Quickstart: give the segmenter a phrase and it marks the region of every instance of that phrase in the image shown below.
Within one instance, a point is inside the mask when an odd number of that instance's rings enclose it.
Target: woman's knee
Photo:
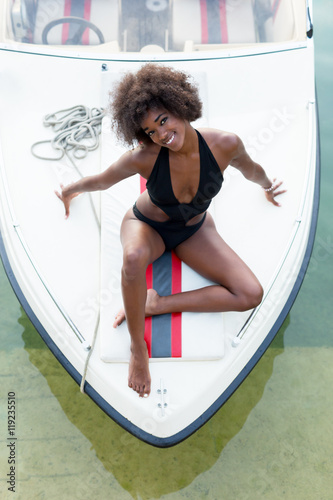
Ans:
[[[138,247],[132,246],[124,249],[123,256],[123,262],[122,273],[124,278],[128,280],[135,279],[139,275],[145,272],[147,267],[149,263],[149,249],[144,247]]]
[[[264,291],[261,285],[258,281],[254,281],[246,286],[244,290],[238,294],[239,300],[239,311],[246,311],[254,308],[258,306],[261,302],[263,298]]]

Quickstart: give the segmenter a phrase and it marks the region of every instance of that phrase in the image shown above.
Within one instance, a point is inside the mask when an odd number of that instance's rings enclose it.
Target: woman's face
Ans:
[[[183,147],[185,136],[185,121],[175,116],[164,108],[158,108],[156,109],[149,110],[141,125],[143,130],[151,139],[155,143],[161,146],[166,147],[174,151],[178,151]]]

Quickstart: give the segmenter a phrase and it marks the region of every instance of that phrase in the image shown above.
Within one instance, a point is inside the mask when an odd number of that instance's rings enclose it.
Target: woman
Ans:
[[[244,176],[262,187],[268,201],[278,206],[275,197],[284,192],[268,178],[263,168],[249,157],[240,138],[234,134],[204,127],[197,132],[190,123],[200,117],[202,107],[196,87],[189,82],[186,74],[168,67],[147,63],[135,74],[128,73],[118,85],[114,93],[112,103],[113,123],[119,136],[129,144],[140,143],[124,154],[103,173],[85,178],[66,187],[62,187],[62,193],[56,193],[65,205],[65,218],[69,216],[70,201],[80,193],[105,189],[134,174],[139,174],[147,180],[147,190],[140,195],[134,206],[126,213],[121,226],[121,241],[123,248],[122,289],[124,308],[115,318],[114,328],[126,318],[131,338],[131,355],[129,369],[128,385],[142,397],[150,395],[150,379],[147,347],[144,340],[145,316],[174,312],[195,311],[207,312],[244,311],[255,307],[261,302],[263,291],[257,279],[248,267],[223,240],[217,232],[211,215],[206,212],[211,200],[221,188],[224,171],[229,164],[241,171]],[[146,267],[167,250],[173,249],[179,258],[200,274],[213,281],[216,285],[164,297],[159,296],[154,290],[146,290]]]

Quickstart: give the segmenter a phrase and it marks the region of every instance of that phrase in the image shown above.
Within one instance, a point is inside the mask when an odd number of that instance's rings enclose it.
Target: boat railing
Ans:
[[[31,265],[47,293],[77,338],[80,342],[85,351],[89,351],[92,347],[79,330],[70,317],[45,278],[39,268],[26,241],[14,210],[9,189],[7,176],[4,167],[3,155],[0,148],[0,175],[4,191],[5,198],[5,202],[7,206],[10,218],[10,224],[13,228],[24,252]]]
[[[308,135],[309,139],[308,143],[307,162],[307,168],[299,207],[291,235],[287,244],[286,249],[267,287],[266,287],[262,301],[251,313],[236,336],[232,339],[232,346],[237,347],[248,331],[254,320],[265,307],[271,292],[276,282],[280,275],[286,261],[290,253],[297,235],[300,229],[303,220],[310,187],[314,169],[313,168],[316,158],[316,100],[314,98],[308,101],[309,119],[309,128]]]

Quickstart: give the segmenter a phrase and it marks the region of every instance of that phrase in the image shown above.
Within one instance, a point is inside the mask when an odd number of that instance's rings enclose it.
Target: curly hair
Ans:
[[[110,94],[112,100],[110,106],[113,128],[118,136],[131,146],[138,142],[148,143],[152,140],[145,134],[141,127],[141,123],[150,109],[164,108],[179,118],[187,120],[191,122],[201,117],[202,106],[197,87],[189,81],[189,76],[185,73],[163,65],[147,63],[137,73],[127,73]]]

